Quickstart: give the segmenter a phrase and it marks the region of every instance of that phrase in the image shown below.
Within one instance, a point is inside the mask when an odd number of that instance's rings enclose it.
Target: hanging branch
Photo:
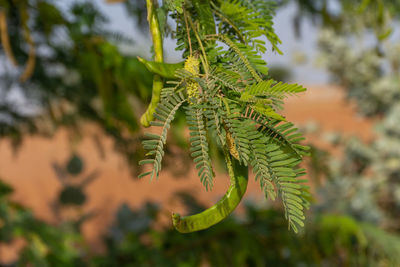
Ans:
[[[5,53],[8,58],[14,66],[17,66],[18,65],[14,55],[11,47],[8,33],[7,20],[6,14],[5,11],[1,10],[0,11],[0,27],[1,39],[1,43],[3,47]]]
[[[305,91],[303,87],[296,84],[287,84],[269,79],[267,64],[259,54],[267,50],[265,43],[258,38],[265,35],[274,47],[279,39],[271,28],[266,27],[264,17],[272,18],[270,8],[257,8],[263,4],[262,0],[256,5],[249,5],[247,1],[222,0],[212,6],[210,0],[193,0],[189,1],[171,1],[168,7],[177,23],[177,30],[173,33],[177,41],[177,50],[184,50],[185,61],[182,69],[174,69],[174,86],[162,89],[162,97],[156,109],[149,114],[157,120],[148,123],[161,129],[160,134],[147,133],[144,148],[149,151],[140,163],[152,166],[151,170],[144,173],[138,177],[150,176],[158,178],[161,170],[168,130],[178,110],[184,108],[186,115],[186,121],[189,131],[190,150],[198,175],[206,190],[212,189],[215,175],[209,150],[211,137],[220,141],[216,143],[224,153],[230,181],[229,189],[223,197],[214,205],[200,213],[188,216],[181,216],[173,212],[172,217],[173,226],[180,232],[189,233],[209,228],[224,219],[237,207],[246,191],[248,179],[248,167],[252,167],[255,177],[266,197],[274,200],[278,195],[283,203],[289,227],[295,231],[304,226],[304,211],[308,208],[310,196],[308,187],[301,177],[305,175],[305,170],[298,167],[303,157],[308,154],[308,147],[299,144],[304,138],[295,126],[278,113],[286,97]],[[159,40],[159,30],[150,23],[153,35],[153,42]],[[158,96],[152,104],[157,104],[160,88],[154,82],[153,92]],[[157,73],[160,69],[173,68],[164,63],[158,63]],[[152,18],[153,6],[149,5],[149,21],[153,23]],[[214,30],[218,26],[219,31]]]

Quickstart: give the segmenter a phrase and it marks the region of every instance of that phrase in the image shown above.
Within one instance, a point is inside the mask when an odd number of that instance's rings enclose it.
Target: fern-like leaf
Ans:
[[[203,107],[200,105],[190,105],[184,109],[186,109],[187,123],[189,127],[190,133],[191,156],[194,158],[194,163],[196,164],[196,168],[201,181],[206,188],[206,190],[211,189],[213,185],[213,178],[214,176],[212,168],[211,161],[209,155],[209,151],[205,125],[204,124]]]
[[[276,196],[275,185],[282,200],[285,210],[285,214],[290,227],[296,232],[298,231],[297,226],[304,226],[304,209],[308,208],[308,187],[303,184],[305,181],[298,178],[305,174],[304,169],[297,169],[297,165],[301,162],[301,158],[295,153],[286,149],[286,145],[281,143],[274,138],[264,135],[265,133],[257,130],[254,124],[255,123],[248,119],[242,122],[242,126],[246,131],[251,153],[250,161],[256,180],[260,180],[260,185],[266,196],[274,200]]]
[[[264,34],[271,44],[273,49],[282,55],[282,51],[278,47],[279,44],[281,44],[281,41],[275,32],[273,25],[273,16],[275,15],[276,3],[275,1],[261,0],[242,0],[243,5],[253,10],[258,12],[258,18],[261,18],[262,22],[261,28],[264,30]]]
[[[250,47],[246,45],[231,40],[228,36],[224,35],[220,35],[220,39],[231,48],[233,53],[229,53],[229,58],[233,61],[241,61],[246,67],[253,77],[257,82],[261,82],[262,80],[260,76],[257,71],[261,73],[266,75],[268,73],[268,69],[266,66],[266,62]]]
[[[139,178],[149,175],[151,175],[151,179],[158,177],[161,170],[161,162],[164,155],[164,146],[166,142],[168,130],[175,115],[180,106],[186,101],[182,93],[177,94],[173,93],[166,98],[162,99],[158,106],[154,115],[157,120],[150,123],[153,126],[161,127],[161,134],[146,133],[145,136],[150,139],[143,141],[144,150],[145,149],[150,151],[145,155],[150,156],[153,158],[145,159],[139,162],[140,165],[148,164],[152,164],[152,170],[139,175]]]
[[[235,149],[238,153],[239,161],[243,164],[247,166],[250,159],[250,141],[247,134],[250,129],[251,131],[255,124],[251,125],[249,123],[245,123],[240,116],[241,110],[237,105],[231,104],[228,110],[225,111],[224,118],[227,118],[224,120],[225,124],[225,130],[229,132],[233,138]]]
[[[215,99],[209,99],[208,104],[205,108],[204,111],[204,115],[207,120],[206,124],[208,131],[212,134],[212,138],[216,138],[218,144],[222,147],[224,147],[226,143],[226,136],[223,131],[222,128],[222,116],[223,112],[221,112],[219,106],[216,102]]]
[[[301,161],[295,154],[289,153],[274,141],[271,138],[266,148],[268,167],[270,175],[277,185],[279,193],[282,199],[285,210],[285,215],[291,228],[296,232],[298,231],[297,227],[299,226],[303,227],[305,218],[304,213],[304,209],[308,208],[309,204],[308,199],[307,199],[309,195],[307,186],[303,184],[305,181],[298,178],[305,174],[304,169],[296,169],[296,167]]]
[[[241,97],[262,97],[260,96],[270,97],[272,96],[281,98],[294,95],[294,94],[306,91],[306,89],[300,85],[294,84],[288,84],[280,82],[277,83],[273,80],[266,80],[268,81],[263,81],[252,85],[246,88]]]
[[[280,42],[280,41],[273,29],[272,15],[274,14],[274,9],[275,5],[270,2],[263,0],[228,0],[226,1],[222,1],[219,8],[215,7],[217,16],[220,20],[222,25],[221,29],[221,33],[235,37],[244,44],[251,44],[258,52],[265,53],[266,51],[265,42],[258,37],[265,36],[269,40],[276,51],[280,52],[277,46]]]
[[[278,120],[269,118],[250,108],[242,115],[260,124],[259,131],[263,133],[266,136],[272,138],[280,144],[295,153],[300,158],[305,155],[308,155],[309,147],[302,145],[299,143],[305,139],[301,133],[299,133],[297,128],[295,128],[293,123],[287,122],[282,122]]]
[[[241,87],[242,83],[241,82],[241,75],[236,72],[225,69],[221,67],[217,68],[216,69],[215,67],[210,70],[210,74],[209,75],[210,79],[217,83],[221,83],[224,86],[236,92],[240,92],[244,90],[244,86]]]
[[[295,84],[288,84],[280,82],[278,83],[273,80],[269,80],[256,83],[246,87],[246,88],[241,94],[240,99],[241,101],[253,104],[253,109],[266,116],[279,120],[285,120],[281,115],[276,114],[274,110],[282,109],[283,101],[284,98],[302,92],[306,90],[305,88],[299,85]],[[268,105],[269,107],[265,106]]]
[[[254,171],[256,181],[260,180],[259,181],[262,189],[266,197],[275,200],[277,194],[276,193],[273,180],[270,174],[268,167],[268,163],[266,151],[267,151],[267,140],[253,125],[253,130],[248,132],[248,136],[250,140],[251,156],[250,163],[253,168],[253,173]]]
[[[285,119],[284,117],[279,114],[270,106],[263,103],[259,103],[259,102],[249,106],[257,112],[269,118],[275,119],[280,121],[284,121]]]
[[[178,92],[179,91],[177,90],[182,88],[183,80],[178,80],[180,81],[167,81],[166,83],[170,85],[172,85],[171,86],[163,88],[161,91],[161,95],[160,93],[161,99],[163,99],[167,98],[170,96],[174,93]]]

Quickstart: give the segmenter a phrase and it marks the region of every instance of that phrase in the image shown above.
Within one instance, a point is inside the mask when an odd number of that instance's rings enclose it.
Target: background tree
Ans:
[[[75,222],[67,222],[58,226],[49,225],[35,218],[29,211],[10,200],[11,187],[1,183],[0,188],[0,240],[6,243],[21,237],[28,243],[19,255],[18,263],[40,266],[121,265],[185,265],[196,266],[206,263],[212,266],[275,265],[295,266],[300,265],[396,266],[400,264],[400,243],[398,235],[398,136],[398,52],[390,33],[398,10],[396,1],[338,1],[340,9],[332,10],[327,1],[296,1],[305,19],[311,15],[330,30],[321,35],[320,45],[332,77],[347,89],[351,98],[357,101],[360,112],[378,120],[377,139],[368,145],[356,140],[339,140],[344,149],[344,158],[324,161],[323,152],[313,149],[315,167],[325,173],[326,183],[318,187],[320,203],[312,206],[305,228],[298,235],[288,232],[283,210],[279,208],[267,209],[262,206],[248,205],[244,217],[232,216],[211,229],[182,236],[174,230],[152,227],[160,214],[156,205],[149,204],[134,211],[123,205],[116,215],[116,220],[103,240],[107,248],[103,255],[92,255]],[[72,134],[78,134],[83,122],[90,121],[99,125],[114,138],[118,147],[133,161],[142,156],[138,144],[140,140],[139,117],[144,111],[143,101],[150,101],[151,73],[132,55],[121,53],[118,48],[121,44],[131,44],[123,36],[105,31],[106,19],[91,3],[77,4],[66,12],[48,1],[0,1],[3,13],[0,24],[4,44],[4,25],[7,25],[10,52],[5,52],[7,44],[0,51],[5,66],[2,72],[2,123],[0,131],[5,138],[11,137],[17,145],[29,134],[50,134],[60,127],[67,127]],[[124,1],[126,9],[134,19],[146,25],[145,1]],[[12,90],[20,90],[33,105],[28,112],[15,102],[5,101]],[[355,52],[353,40],[364,40],[365,31],[375,31],[373,44]],[[177,194],[194,214],[204,209],[194,198],[184,193]],[[184,72],[180,78],[189,83],[203,79]],[[132,99],[128,104],[116,107],[119,98]],[[30,69],[32,75],[23,82],[18,79]],[[164,10],[158,10],[161,14],[167,10],[167,6],[181,1],[165,1]],[[225,21],[223,30],[235,37]],[[27,68],[27,62],[32,62],[34,53],[35,68]],[[62,190],[57,200],[65,200],[66,192]],[[10,66],[13,56],[19,67]],[[172,33],[166,23],[165,34]],[[196,35],[190,39],[198,43]],[[129,107],[143,107],[138,111]],[[177,119],[185,121],[184,114]],[[223,16],[216,14],[222,23]],[[231,38],[238,43],[241,38]],[[186,57],[191,52],[186,49]],[[29,18],[25,27],[27,14]]]
[[[4,0],[0,2],[1,9],[0,18],[2,26],[2,46],[1,55],[4,66],[1,72],[1,117],[0,134],[4,137],[11,138],[15,145],[20,144],[25,134],[38,134],[50,137],[59,127],[66,127],[72,135],[79,136],[81,123],[89,121],[98,125],[115,140],[115,148],[125,155],[129,165],[135,164],[141,155],[138,118],[142,103],[147,101],[150,96],[149,88],[152,76],[134,55],[125,55],[117,48],[123,45],[128,45],[133,42],[120,34],[106,30],[106,17],[90,2],[76,3],[70,6],[68,10],[61,9],[50,1],[10,1]],[[143,24],[141,4],[133,8],[131,3],[127,9],[131,14],[137,14],[133,18]],[[7,96],[19,91],[24,105],[19,105]]]

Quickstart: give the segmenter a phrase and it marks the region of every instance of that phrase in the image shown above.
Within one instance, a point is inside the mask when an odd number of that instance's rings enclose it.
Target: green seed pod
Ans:
[[[248,168],[240,165],[239,161],[233,160],[232,162],[233,174],[230,174],[230,187],[224,196],[214,205],[201,213],[190,216],[182,217],[179,214],[173,213],[172,218],[173,224],[177,231],[184,233],[189,233],[206,229],[216,224],[224,219],[237,207],[246,191],[248,180]]]

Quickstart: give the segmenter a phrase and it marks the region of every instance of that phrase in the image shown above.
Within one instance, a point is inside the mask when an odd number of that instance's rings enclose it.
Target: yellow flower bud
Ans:
[[[194,76],[198,76],[199,72],[199,60],[193,56],[189,56],[185,62],[184,69],[189,72],[193,74]],[[190,99],[199,99],[200,94],[199,91],[199,86],[197,82],[193,80],[189,80],[187,83],[187,91],[189,98],[189,101],[192,105],[193,103]]]
[[[190,56],[186,59],[184,66],[184,69],[189,72],[196,76],[199,74],[199,61],[196,57]]]
[[[227,130],[226,133],[226,142],[231,155],[236,159],[239,160],[239,154],[236,148],[235,142],[233,138],[231,133]]]

